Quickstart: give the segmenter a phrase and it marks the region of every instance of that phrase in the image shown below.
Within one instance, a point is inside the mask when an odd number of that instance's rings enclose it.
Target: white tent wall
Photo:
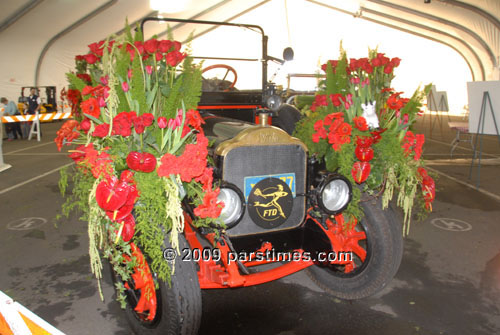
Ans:
[[[38,85],[55,85],[59,91],[67,85],[65,73],[72,71],[75,65],[74,59],[75,55],[85,54],[89,52],[88,45],[106,38],[110,34],[117,32],[123,29],[126,18],[131,22],[136,21],[151,11],[147,2],[132,0],[121,0],[111,5],[85,22],[59,38],[53,43],[47,51],[40,65]],[[84,16],[81,12],[79,19]],[[100,1],[101,5],[107,1]]]
[[[464,88],[455,92],[456,97],[463,94],[468,80],[499,80],[500,30],[500,0],[433,0],[426,5],[423,0],[205,0],[190,0],[188,8],[184,12],[162,15],[171,17],[244,22],[262,25],[270,36],[270,53],[279,57],[283,48],[291,43],[296,51],[296,64],[302,64],[300,72],[314,72],[319,62],[338,55],[338,41],[343,38],[345,47],[353,57],[365,56],[367,46],[376,47],[384,37],[395,38],[397,42],[412,40],[413,47],[408,51],[394,42],[394,48],[383,45],[383,51],[390,55],[404,58],[398,76],[408,78],[410,72],[405,73],[405,67],[434,69],[434,74],[424,82],[432,81],[442,90],[451,90],[438,82],[459,81]],[[73,67],[75,55],[88,52],[87,45],[122,29],[127,16],[130,23],[152,12],[148,0],[112,0],[113,4],[56,39],[52,39],[69,27],[111,0],[0,0],[0,28],[21,8],[32,5],[19,19],[0,31],[0,43],[2,47],[0,67],[0,94],[16,101],[21,87],[35,84],[37,62],[44,48],[48,46],[39,66],[38,85],[56,85],[59,91],[66,84],[65,73]],[[288,6],[291,39],[289,43],[286,25],[285,2]],[[427,44],[423,42],[422,35],[450,46],[438,47],[436,43]],[[324,42],[312,46],[312,36],[324,35]],[[388,27],[402,29],[422,37],[416,37],[402,33]],[[326,7],[339,9],[351,15],[342,16]],[[455,60],[455,69],[448,69],[458,56],[466,60]],[[450,104],[453,104],[453,93],[450,93]],[[185,33],[180,28],[175,36]],[[414,78],[414,85],[418,84],[418,78]]]
[[[0,94],[7,97],[11,100],[17,101],[22,86],[29,86],[34,84],[37,61],[41,51],[47,42],[55,35],[80,18],[82,14],[90,12],[104,1],[100,0],[77,1],[55,0],[43,1],[0,34],[0,45],[2,45],[0,68],[2,75],[0,79]],[[53,72],[62,72],[68,68],[58,66],[53,68]],[[39,85],[49,85],[54,83],[41,81]],[[68,58],[64,63],[70,63]]]

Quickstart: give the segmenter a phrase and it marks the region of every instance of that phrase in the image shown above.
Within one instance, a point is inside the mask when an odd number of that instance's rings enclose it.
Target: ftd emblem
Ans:
[[[293,206],[293,197],[292,192],[286,183],[277,178],[269,177],[258,182],[252,189],[248,198],[248,207],[250,216],[255,223],[260,226],[267,229],[274,228],[280,225],[286,221],[290,214]]]

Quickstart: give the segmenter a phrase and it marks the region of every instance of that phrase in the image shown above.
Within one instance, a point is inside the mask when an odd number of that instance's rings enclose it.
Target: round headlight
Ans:
[[[276,112],[282,104],[282,100],[280,96],[276,95],[272,95],[266,98],[266,106],[273,111],[275,111]]]
[[[245,203],[241,192],[235,185],[229,184],[223,184],[220,189],[220,192],[217,200],[224,203],[224,207],[221,212],[219,218],[226,224],[227,228],[232,228],[240,221],[243,216],[245,207]]]
[[[352,197],[352,187],[350,182],[345,178],[339,175],[335,175],[325,179],[320,185],[319,190],[318,199],[318,203],[320,207],[324,211],[329,214],[335,214],[345,209],[350,201]]]

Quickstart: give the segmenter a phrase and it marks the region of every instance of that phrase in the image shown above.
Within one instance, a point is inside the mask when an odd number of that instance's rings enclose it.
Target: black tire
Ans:
[[[392,207],[382,211],[380,199],[360,203],[364,211],[365,217],[358,223],[365,232],[367,237],[366,242],[367,255],[363,264],[351,274],[346,274],[326,266],[314,265],[306,269],[308,276],[321,288],[327,292],[339,298],[349,300],[359,299],[371,296],[382,290],[392,279],[398,271],[403,256],[403,240],[401,223],[397,222],[396,215]]]
[[[297,108],[291,105],[287,104],[282,104],[279,109],[276,117],[273,117],[273,123],[278,127],[284,130],[290,135],[292,135],[295,129],[297,122],[301,119],[301,115]]]
[[[159,287],[156,291],[157,299],[157,313],[154,319],[149,322],[144,322],[134,310],[135,306],[131,306],[130,299],[131,298],[127,297],[127,305],[125,311],[127,320],[134,334],[141,335],[197,335],[201,320],[202,308],[201,292],[194,262],[183,262],[178,254],[175,261],[175,273],[171,277],[171,283],[159,281]],[[182,250],[189,247],[184,235],[179,234],[179,248]],[[166,237],[165,244],[167,248],[171,247],[170,243]],[[114,283],[119,278],[112,271]]]

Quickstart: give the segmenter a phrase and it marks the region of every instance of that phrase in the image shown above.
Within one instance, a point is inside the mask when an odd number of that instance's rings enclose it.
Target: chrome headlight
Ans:
[[[318,188],[317,201],[320,208],[328,214],[332,215],[344,210],[352,199],[352,185],[345,177],[338,175],[328,175],[320,184]]]
[[[245,208],[245,204],[242,192],[235,185],[228,183],[223,183],[220,188],[220,192],[217,200],[224,203],[224,208],[223,208],[219,217],[224,223],[228,228],[232,228],[240,221],[243,216]]]

